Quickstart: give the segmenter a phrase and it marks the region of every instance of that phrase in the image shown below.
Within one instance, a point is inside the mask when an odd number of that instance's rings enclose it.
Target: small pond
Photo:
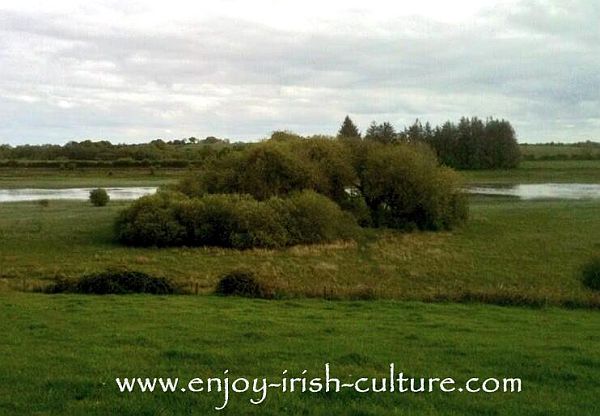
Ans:
[[[93,188],[74,188],[52,189],[23,188],[21,189],[0,189],[0,203],[5,202],[10,202],[33,201],[46,199],[49,200],[88,200],[90,192]],[[133,200],[145,195],[153,194],[157,191],[157,187],[109,187],[105,189],[112,200]]]
[[[577,200],[584,199],[600,199],[600,184],[561,183],[539,183],[537,184],[494,185],[487,185],[475,186],[468,188],[468,192],[473,194],[499,196],[505,196],[516,197],[524,200],[547,199]]]

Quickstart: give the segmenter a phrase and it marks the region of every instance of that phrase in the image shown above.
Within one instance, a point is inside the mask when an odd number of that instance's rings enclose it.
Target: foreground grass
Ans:
[[[545,303],[561,305],[600,304],[600,296],[583,287],[579,279],[579,269],[600,247],[597,237],[600,233],[600,203],[592,201],[527,202],[481,198],[471,204],[471,218],[466,226],[450,233],[420,233],[405,234],[389,231],[369,231],[361,241],[318,246],[295,247],[285,250],[257,250],[241,251],[213,248],[142,249],[121,246],[113,241],[113,222],[116,214],[127,203],[112,203],[104,208],[96,208],[85,202],[53,201],[45,208],[35,203],[0,203],[0,290],[29,289],[46,284],[55,276],[74,277],[112,267],[127,267],[149,273],[173,278],[193,292],[204,293],[212,292],[219,275],[240,267],[252,269],[285,296],[301,296],[335,298],[387,298],[411,300],[457,300],[472,299],[493,303],[510,303],[513,298],[524,299],[524,303]]]
[[[496,183],[501,184],[534,183],[555,182],[570,183],[600,183],[600,160],[594,160],[572,161],[523,161],[518,168],[509,170],[495,170],[463,171],[461,172],[465,178],[467,184],[481,184],[485,183],[492,184]]]
[[[284,368],[297,375],[306,368],[312,377],[322,376],[323,363],[330,362],[335,375],[344,378],[386,376],[390,362],[412,377],[452,377],[462,383],[472,377],[522,377],[522,393],[470,394],[465,393],[385,394],[359,394],[348,391],[337,394],[284,394],[271,392],[262,406],[249,405],[250,395],[233,396],[224,414],[401,415],[540,415],[544,414],[587,415],[600,413],[600,356],[597,311],[540,310],[469,305],[403,303],[384,301],[361,302],[293,301],[266,301],[200,296],[151,297],[147,296],[98,297],[94,296],[15,294],[0,297],[0,367],[0,414],[123,415],[217,414],[212,408],[221,405],[222,397],[215,393],[142,393],[118,394],[115,377],[178,377],[186,381],[194,377],[219,376],[228,368],[232,377],[273,377],[276,383]]]

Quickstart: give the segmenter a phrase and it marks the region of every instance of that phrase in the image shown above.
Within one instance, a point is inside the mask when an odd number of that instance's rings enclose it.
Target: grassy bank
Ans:
[[[513,298],[523,303],[583,304],[598,301],[600,297],[582,286],[578,278],[579,267],[600,248],[597,238],[600,233],[600,203],[592,201],[531,202],[478,198],[471,204],[471,218],[466,226],[453,232],[437,233],[422,232],[407,234],[390,231],[369,231],[357,242],[317,246],[295,247],[285,250],[257,250],[241,251],[212,248],[145,249],[125,247],[114,243],[112,227],[115,215],[126,203],[112,203],[106,208],[96,208],[85,202],[51,201],[48,208],[35,203],[0,203],[0,275],[4,290],[27,289],[47,283],[53,276],[73,277],[114,266],[131,268],[173,278],[195,292],[207,293],[213,290],[219,275],[239,267],[253,269],[285,295],[342,298],[387,298],[417,300],[479,300],[494,303],[510,303]]]
[[[174,183],[188,172],[188,169],[119,168],[115,169],[85,168],[80,168],[73,170],[65,170],[41,168],[0,168],[0,188],[28,188],[98,187],[119,186],[154,186]],[[555,182],[600,183],[600,160],[563,160],[559,161],[522,161],[519,168],[507,170],[460,171],[468,184],[495,183],[505,183],[509,184],[520,183]]]
[[[131,186],[158,186],[175,182],[186,173],[188,169],[167,169],[133,168],[104,169],[92,168],[85,168],[70,170],[39,168],[0,168],[0,189],[23,188],[58,188],[81,187],[108,187]]]
[[[574,161],[567,160],[563,161],[523,161],[518,168],[509,170],[495,170],[461,171],[467,183],[475,184],[490,183],[488,184],[499,183],[513,184],[522,183],[542,183],[546,182],[579,183],[600,183],[600,160],[588,160]]]
[[[589,311],[541,310],[468,305],[441,305],[390,302],[262,301],[227,298],[178,296],[165,298],[144,296],[109,297],[20,294],[0,297],[0,326],[3,336],[0,342],[0,414],[59,414],[64,415],[219,414],[211,409],[222,404],[222,397],[216,393],[118,393],[114,377],[178,377],[187,382],[190,378],[222,375],[227,368],[234,377],[279,377],[284,369],[295,375],[306,369],[312,377],[322,376],[323,363],[330,362],[335,376],[344,379],[385,376],[390,362],[411,377],[452,377],[462,384],[471,377],[522,377],[522,393],[470,394],[464,393],[382,394],[346,392],[335,394],[283,394],[270,391],[266,403],[260,406],[249,405],[250,394],[234,395],[223,414],[316,414],[491,415],[508,414],[531,415],[549,414],[578,415],[599,413],[598,376],[600,361],[597,313]]]

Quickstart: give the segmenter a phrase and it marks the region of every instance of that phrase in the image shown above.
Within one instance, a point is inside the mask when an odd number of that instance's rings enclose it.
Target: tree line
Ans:
[[[386,144],[401,143],[425,143],[433,149],[441,163],[459,169],[507,169],[517,167],[520,159],[520,150],[516,138],[515,132],[509,121],[489,118],[484,121],[476,117],[468,118],[463,116],[457,124],[449,121],[440,126],[432,127],[429,122],[422,124],[418,119],[411,125],[398,132],[390,122],[378,123],[372,122],[363,135],[347,115],[338,132],[340,138],[374,141]]]
[[[108,141],[71,141],[64,145],[45,144],[41,145],[22,145],[16,146],[0,145],[0,161],[31,161],[86,161],[109,162],[119,161],[122,166],[146,165],[150,162],[160,162],[180,160],[191,161],[203,160],[209,157],[215,156],[224,149],[238,146],[242,144],[230,144],[228,140],[220,139],[211,136],[201,140],[194,137],[166,141],[159,139],[147,143],[137,144],[113,144]]]
[[[418,120],[413,124],[398,132],[390,122],[379,123],[372,122],[363,135],[347,115],[338,132],[338,138],[372,141],[384,144],[411,143],[422,143],[432,148],[440,162],[447,166],[460,169],[515,168],[518,164],[521,157],[514,130],[508,121],[489,118],[484,121],[476,117],[462,119],[457,123],[447,122],[440,126],[433,127],[428,123],[423,124]],[[183,167],[191,165],[198,166],[209,160],[216,159],[231,151],[239,150],[250,144],[236,143],[232,144],[225,140],[210,136],[202,140],[192,137],[185,139],[167,141],[157,140],[141,144],[113,144],[108,141],[73,141],[63,145],[24,145],[18,146],[0,145],[0,166],[62,167],[64,161],[77,162],[77,167],[110,166],[130,167],[139,166],[148,166]],[[272,134],[272,139],[284,138],[290,133],[279,131]],[[312,136],[322,138],[327,136]]]

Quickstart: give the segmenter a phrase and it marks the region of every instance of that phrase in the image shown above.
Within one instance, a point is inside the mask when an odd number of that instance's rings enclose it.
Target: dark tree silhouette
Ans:
[[[341,127],[338,132],[338,137],[343,138],[353,138],[360,137],[360,133],[358,129],[348,115],[347,115],[344,120]]]
[[[374,120],[367,130],[365,135],[365,139],[380,142],[386,144],[392,143],[398,140],[398,136],[392,124],[388,122],[385,122],[381,124],[377,124]]]

